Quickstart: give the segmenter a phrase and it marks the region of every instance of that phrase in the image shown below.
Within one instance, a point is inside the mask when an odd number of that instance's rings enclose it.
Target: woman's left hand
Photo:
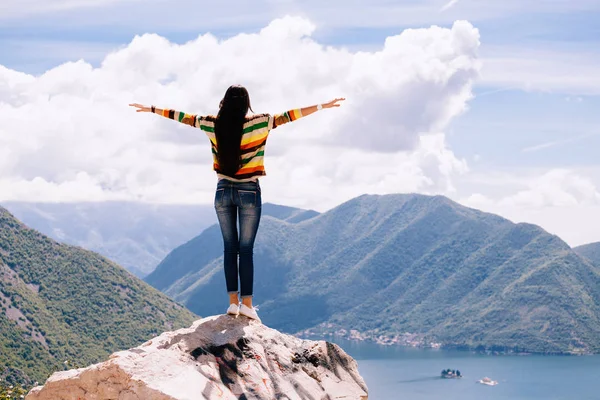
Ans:
[[[136,112],[151,112],[151,107],[145,106],[137,103],[133,103],[128,105],[137,108]]]
[[[337,103],[345,100],[345,98],[337,98],[329,102],[325,103],[322,104],[323,108],[329,108],[338,107],[341,105]]]

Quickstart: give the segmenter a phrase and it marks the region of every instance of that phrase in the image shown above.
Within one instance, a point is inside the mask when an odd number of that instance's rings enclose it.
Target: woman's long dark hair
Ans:
[[[241,151],[240,146],[243,133],[243,124],[245,123],[248,110],[252,110],[248,92],[243,86],[233,85],[228,88],[221,102],[220,107],[215,123],[215,133],[217,145],[217,157],[220,173],[233,177],[241,167]]]

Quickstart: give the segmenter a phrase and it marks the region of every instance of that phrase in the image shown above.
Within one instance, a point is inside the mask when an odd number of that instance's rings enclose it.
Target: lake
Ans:
[[[600,400],[600,356],[497,356],[476,354],[468,352],[381,346],[372,343],[356,342],[327,338],[338,344],[358,361],[359,371],[369,387],[369,400],[504,400]],[[442,370],[447,368],[460,370],[463,379],[443,379],[439,377]],[[499,382],[497,386],[486,386],[475,382],[486,376]]]

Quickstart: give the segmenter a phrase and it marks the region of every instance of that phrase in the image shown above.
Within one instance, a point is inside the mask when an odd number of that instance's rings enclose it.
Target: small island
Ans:
[[[446,369],[441,372],[441,377],[446,379],[461,378],[462,378],[462,376],[459,370],[456,370]]]

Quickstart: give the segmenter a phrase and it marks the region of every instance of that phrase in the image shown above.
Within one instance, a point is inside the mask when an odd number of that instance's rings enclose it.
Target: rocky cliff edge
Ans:
[[[164,333],[135,348],[112,354],[107,361],[84,368],[54,373],[43,386],[36,387],[27,395],[26,400],[185,400],[214,399],[231,400],[270,399],[367,400],[367,388],[357,369],[357,363],[337,345],[323,341],[308,341],[284,334],[247,318],[221,315],[197,320],[191,327]]]

